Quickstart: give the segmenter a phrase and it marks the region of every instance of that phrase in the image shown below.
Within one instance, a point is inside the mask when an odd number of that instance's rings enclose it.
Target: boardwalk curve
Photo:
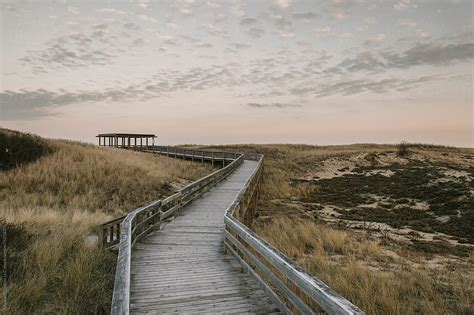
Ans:
[[[130,308],[132,313],[152,312],[161,313],[172,312],[185,313],[270,313],[278,310],[257,284],[254,279],[243,273],[240,265],[230,256],[224,254],[224,233],[225,229],[224,218],[226,210],[232,203],[257,166],[257,161],[245,160],[237,170],[202,197],[183,209],[178,217],[161,227],[161,229],[148,236],[146,240],[136,245],[132,259]]]
[[[279,312],[289,314],[315,314],[324,311],[330,314],[364,314],[361,310],[318,279],[309,274],[293,261],[264,240],[249,228],[256,214],[257,202],[263,177],[263,155],[257,155],[157,146],[132,146],[127,142],[127,148],[136,149],[151,153],[222,166],[220,169],[184,187],[172,195],[131,211],[126,215],[98,226],[99,244],[103,247],[118,250],[111,314],[148,313],[264,313]],[[119,147],[118,140],[108,142]]]

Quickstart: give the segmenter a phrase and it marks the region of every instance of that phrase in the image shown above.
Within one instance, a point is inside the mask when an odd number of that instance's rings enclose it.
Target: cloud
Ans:
[[[243,49],[250,48],[251,46],[251,45],[243,43],[233,43],[230,45],[236,49]]]
[[[420,29],[419,28],[416,32],[417,37],[421,39],[429,38],[430,36],[430,34],[429,33],[424,31]]]
[[[195,44],[195,47],[200,48],[212,48],[213,46],[213,45],[209,43],[199,42]]]
[[[158,21],[154,18],[150,17],[145,14],[139,14],[138,13],[137,18],[143,21],[155,23]]]
[[[87,34],[75,33],[70,34],[52,39],[44,44],[45,49],[27,51],[26,55],[19,59],[22,64],[37,70],[33,73],[43,72],[47,72],[52,69],[84,67],[95,65],[106,65],[112,63],[116,56],[106,51],[110,51],[110,49],[102,49],[102,47],[110,47],[110,43],[116,38],[106,30],[106,26],[101,25],[94,25],[92,33]]]
[[[177,44],[176,38],[174,36],[166,35],[161,35],[160,38],[163,44],[169,45],[173,45],[173,46]]]
[[[394,4],[393,7],[396,11],[402,11],[411,8],[417,8],[417,4],[412,3],[412,1],[410,0],[403,0],[399,2]]]
[[[295,30],[292,22],[284,18],[283,16],[279,15],[273,15],[272,18],[273,21],[279,31],[282,38],[287,38],[294,37],[295,35]]]
[[[103,101],[112,97],[115,93],[99,93],[95,92],[83,93],[74,93],[65,91],[58,93],[42,89],[31,91],[25,90],[0,92],[0,118],[3,120],[13,120],[36,119],[57,115],[53,110],[59,107],[70,104],[88,101]]]
[[[340,67],[350,72],[361,71],[373,71],[380,72],[392,69],[404,69],[415,66],[427,65],[434,66],[441,66],[459,62],[465,62],[473,59],[474,53],[474,43],[461,43],[443,44],[437,40],[422,44],[418,44],[402,52],[398,52],[393,50],[375,52],[364,51],[357,54],[353,57],[347,58],[338,65]]]
[[[292,1],[289,0],[275,0],[274,2],[276,6],[282,9],[286,9],[290,6],[290,2]]]
[[[206,4],[208,7],[213,8],[219,8],[222,6],[216,2],[211,1],[207,1]]]
[[[327,36],[331,35],[332,31],[331,27],[327,26],[323,26],[325,27],[319,27],[314,30],[317,36],[323,37],[327,37]]]
[[[125,23],[124,22],[123,27],[129,30],[139,30],[142,28],[136,24],[132,22],[127,22],[129,23]]]
[[[278,103],[255,103],[251,102],[253,103],[247,103],[247,106],[254,108],[263,108],[267,109],[274,108],[299,108],[303,106],[298,104]]]
[[[72,14],[76,15],[80,14],[80,10],[79,12],[78,8],[70,6],[68,6],[67,9],[68,12]]]
[[[318,17],[318,15],[312,12],[306,12],[302,13],[296,13],[292,14],[292,15],[294,19],[302,21],[307,22],[310,20],[314,19]]]
[[[326,8],[325,8],[331,19],[336,20],[342,20],[347,18],[348,17],[348,13],[347,13],[351,7],[355,5],[355,1],[353,0],[329,0],[324,2]]]
[[[100,8],[102,9],[98,9],[97,12],[104,13],[108,13],[122,15],[126,15],[126,12],[119,10],[111,8]]]
[[[224,33],[222,29],[219,28],[212,24],[208,24],[206,25],[201,25],[204,26],[207,30],[207,32],[211,35],[220,35]]]
[[[245,32],[250,36],[254,38],[260,38],[266,32],[262,29],[258,28],[253,27],[255,28],[251,28]]]
[[[411,28],[415,28],[417,26],[417,22],[412,20],[401,20],[400,22],[399,20],[399,25],[405,27]]]
[[[145,40],[142,38],[138,38],[133,41],[133,46],[143,46],[145,44]]]
[[[186,8],[182,8],[178,10],[181,14],[188,16],[192,15],[193,14],[192,10]]]
[[[240,25],[244,26],[257,24],[259,22],[256,19],[252,18],[245,18],[240,21]]]
[[[379,94],[392,92],[395,91],[403,91],[416,88],[420,85],[429,82],[430,82],[442,79],[438,76],[425,76],[415,79],[406,79],[390,78],[377,80],[363,79],[341,80],[311,87],[302,87],[294,88],[290,91],[295,95],[301,96],[306,95],[310,95],[319,98],[337,95],[347,96],[367,92],[375,93]]]
[[[382,33],[379,33],[374,36],[368,39],[364,42],[364,45],[371,47],[380,45],[385,39],[386,37],[386,35]]]
[[[451,63],[472,60],[474,56],[474,43],[467,43],[447,44],[443,45],[440,41],[433,41],[423,44],[418,44],[411,48],[400,54],[393,52],[382,54],[385,59],[387,60],[390,67],[405,68],[418,65],[432,65],[436,66],[449,64]]]

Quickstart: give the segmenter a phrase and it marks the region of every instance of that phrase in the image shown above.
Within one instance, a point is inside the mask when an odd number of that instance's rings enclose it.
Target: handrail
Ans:
[[[259,192],[259,185],[262,178],[263,166],[263,155],[261,155],[256,168],[232,204],[228,208],[224,219],[226,227],[225,238],[225,247],[257,281],[259,285],[282,311],[286,313],[293,313],[295,310],[302,314],[315,314],[318,307],[330,314],[365,314],[361,310],[330,288],[323,282],[309,274],[301,267],[274,247],[264,240],[240,221],[250,222],[254,215],[256,204],[252,199],[257,200]]]
[[[99,233],[99,244],[105,247],[118,246],[118,254],[111,310],[111,314],[128,314],[130,305],[130,281],[132,248],[135,242],[160,226],[161,222],[170,217],[182,208],[207,191],[229,175],[243,162],[244,156],[241,154],[198,150],[202,154],[197,154],[202,161],[222,161],[224,167],[208,175],[203,177],[184,187],[171,196],[164,199],[157,200],[145,206],[133,210],[124,217],[112,220],[98,227]],[[145,150],[163,154],[166,148],[166,154],[172,153],[176,157],[181,157],[185,158],[196,154],[196,150],[164,147],[147,147]],[[231,163],[225,166],[227,162]]]
[[[245,225],[250,226],[255,215],[260,186],[263,178],[263,155],[246,155],[234,153],[187,149],[172,147],[153,146],[144,148],[148,152],[152,152],[179,158],[212,162],[222,162],[224,167],[184,187],[169,197],[155,201],[145,206],[136,209],[125,216],[100,225],[99,232],[100,244],[106,247],[114,247],[118,245],[118,255],[112,303],[112,314],[129,314],[131,256],[132,248],[135,242],[160,226],[162,221],[170,217],[186,205],[232,173],[245,159],[258,160],[257,166],[232,203],[228,208],[224,217],[225,229],[225,237],[224,246],[240,263],[247,272],[254,277],[259,285],[279,308],[283,312],[289,314],[296,312],[303,314],[314,314],[321,309],[330,314],[365,314],[361,310],[330,288],[324,283],[306,272],[297,264],[263,239]]]

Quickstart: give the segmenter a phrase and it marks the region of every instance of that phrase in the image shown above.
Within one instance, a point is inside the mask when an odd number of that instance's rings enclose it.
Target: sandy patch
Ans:
[[[394,208],[397,209],[406,207],[417,210],[422,211],[426,211],[430,209],[430,207],[429,203],[425,201],[421,201],[416,199],[407,198],[408,200],[408,202],[401,204],[396,205]]]
[[[367,172],[365,172],[365,176],[369,176],[380,175],[387,177],[391,177],[397,173],[391,170],[375,169]]]
[[[450,216],[448,215],[444,215],[446,216],[440,216],[436,217],[436,221],[437,220],[443,223],[447,223],[450,219]]]
[[[378,159],[378,164],[382,166],[389,166],[394,164],[398,164],[405,165],[409,163],[409,161],[407,158],[403,158],[399,156],[394,152],[390,153],[382,154],[377,155]]]

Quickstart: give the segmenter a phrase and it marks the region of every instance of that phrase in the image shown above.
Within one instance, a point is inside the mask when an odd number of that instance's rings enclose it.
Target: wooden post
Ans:
[[[148,136],[146,139],[146,146],[148,149]]]
[[[102,226],[99,226],[97,230],[98,238],[98,244],[99,248],[103,248],[104,246],[104,232]]]

